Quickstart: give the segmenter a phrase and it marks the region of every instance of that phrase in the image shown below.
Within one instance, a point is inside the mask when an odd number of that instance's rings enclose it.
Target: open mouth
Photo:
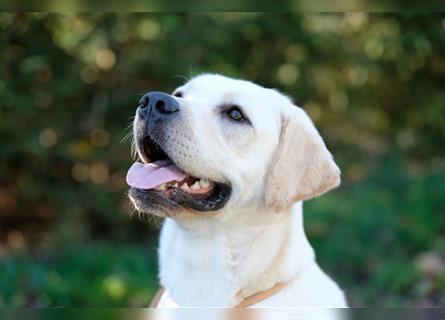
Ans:
[[[156,195],[197,211],[213,211],[222,208],[230,197],[231,190],[230,186],[203,178],[196,177],[189,174],[178,167],[156,141],[148,136],[141,140],[140,156],[144,163],[138,162],[134,163],[127,173],[127,183],[133,188]]]

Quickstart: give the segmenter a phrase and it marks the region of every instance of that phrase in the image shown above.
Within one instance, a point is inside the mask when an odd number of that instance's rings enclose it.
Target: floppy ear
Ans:
[[[282,117],[282,124],[279,144],[272,162],[266,185],[266,205],[278,211],[288,208],[295,202],[318,196],[339,185],[340,181],[340,171],[326,147],[321,137],[310,119],[302,109],[293,106],[292,111]]]

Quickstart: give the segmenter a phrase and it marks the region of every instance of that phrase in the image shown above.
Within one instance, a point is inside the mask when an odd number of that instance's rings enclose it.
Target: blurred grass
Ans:
[[[368,178],[361,183],[346,185],[317,199],[305,203],[305,218],[309,239],[314,246],[321,266],[336,278],[345,290],[349,300],[354,306],[422,306],[445,305],[445,266],[441,257],[445,256],[445,225],[442,220],[445,209],[445,190],[443,186],[444,176],[440,171],[433,174],[420,172],[415,176],[408,176],[400,159],[389,158]],[[434,262],[436,257],[439,265]]]
[[[25,251],[12,252],[2,259],[0,267],[0,301],[3,306],[30,307],[61,306],[106,307],[147,307],[157,288],[155,249],[148,250],[148,246],[137,246],[133,244],[111,244],[107,242],[95,242],[93,243],[57,245],[41,254],[30,253]]]

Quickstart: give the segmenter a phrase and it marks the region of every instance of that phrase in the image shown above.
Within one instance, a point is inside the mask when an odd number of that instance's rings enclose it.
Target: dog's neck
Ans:
[[[160,244],[160,275],[161,285],[168,290],[173,299],[181,306],[206,306],[233,307],[248,296],[269,288],[275,284],[293,279],[302,267],[314,260],[314,253],[306,238],[303,227],[301,203],[297,203],[287,212],[276,213],[247,210],[236,212],[236,219],[204,219],[166,220],[162,229]]]

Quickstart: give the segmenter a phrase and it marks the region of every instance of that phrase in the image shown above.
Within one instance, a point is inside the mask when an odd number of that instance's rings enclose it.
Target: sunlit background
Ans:
[[[140,94],[153,90],[170,91],[194,75],[207,71],[248,79],[289,94],[307,111],[316,124],[343,172],[343,183],[340,188],[322,197],[305,203],[305,226],[320,265],[342,286],[352,306],[445,306],[445,15],[345,14],[63,14],[20,14],[0,13],[0,307],[84,306],[147,306],[157,287],[156,247],[160,221],[131,215],[132,209],[126,197],[125,172],[132,162],[129,138],[124,140]]]

